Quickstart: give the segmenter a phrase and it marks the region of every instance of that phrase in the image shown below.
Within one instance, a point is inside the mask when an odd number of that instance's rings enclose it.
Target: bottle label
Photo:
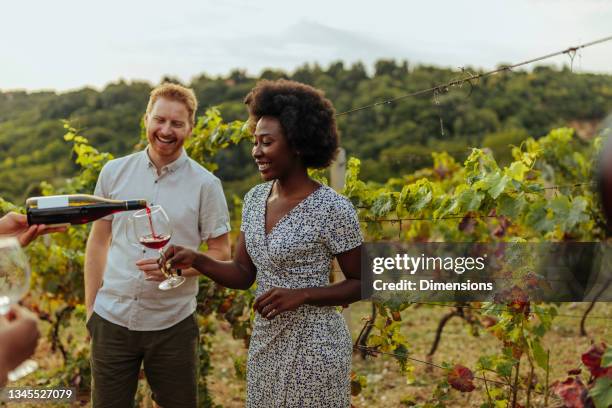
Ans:
[[[68,196],[64,195],[62,196],[42,197],[38,198],[37,206],[39,209],[43,209],[61,207],[65,207],[69,206],[69,200]]]

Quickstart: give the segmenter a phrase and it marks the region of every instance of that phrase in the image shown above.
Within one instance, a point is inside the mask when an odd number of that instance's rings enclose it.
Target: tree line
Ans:
[[[573,72],[568,68],[540,66],[528,71],[514,71],[481,79],[478,83],[466,84],[435,96],[417,97],[338,117],[342,143],[349,155],[362,160],[362,178],[380,182],[433,164],[431,151],[446,151],[459,160],[464,160],[474,145],[491,149],[502,164],[511,160],[508,146],[519,143],[529,135],[537,137],[545,135],[551,128],[573,124],[585,138],[591,137],[595,128],[612,110],[612,75]],[[78,172],[70,148],[62,138],[65,131],[62,120],[68,120],[98,148],[118,156],[131,152],[140,141],[142,115],[150,91],[154,85],[147,82],[121,80],[109,84],[100,91],[87,87],[69,92],[35,91],[0,91],[0,196],[16,202],[40,193],[40,180],[59,185]],[[406,61],[380,60],[370,69],[359,62],[348,66],[340,61],[324,67],[307,63],[291,72],[269,69],[255,76],[238,69],[217,77],[202,74],[183,84],[193,88],[200,102],[198,115],[217,105],[226,121],[243,120],[247,117],[242,99],[258,80],[285,78],[304,82],[324,90],[339,112],[419,90],[467,76],[467,72],[479,73],[476,69],[457,70],[425,65],[411,65]],[[223,151],[215,157],[217,173],[231,193],[242,194],[257,178],[255,166],[244,165],[251,162],[248,142]],[[180,82],[176,78],[166,77],[162,81]]]

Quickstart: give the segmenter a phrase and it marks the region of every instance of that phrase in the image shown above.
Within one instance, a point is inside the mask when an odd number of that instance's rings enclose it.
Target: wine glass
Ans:
[[[29,290],[30,278],[30,269],[28,259],[19,242],[15,237],[0,237],[0,315],[5,316],[10,310],[12,304],[16,304]],[[8,381],[15,381],[37,370],[39,365],[31,358],[23,362],[8,374]]]
[[[162,290],[169,290],[180,286],[186,279],[182,276],[177,276],[172,273],[171,269],[167,267],[163,253],[163,249],[170,240],[172,235],[172,229],[170,221],[166,213],[160,205],[153,205],[145,209],[134,212],[129,219],[127,227],[128,241],[135,242],[147,248],[158,250],[160,256],[158,263],[162,272],[166,275],[167,279],[160,283],[158,287]]]

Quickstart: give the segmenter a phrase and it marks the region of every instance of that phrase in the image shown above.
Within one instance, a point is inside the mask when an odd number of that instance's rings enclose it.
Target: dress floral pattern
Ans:
[[[270,321],[256,314],[249,348],[247,368],[247,408],[291,407],[313,407],[346,408],[350,406],[350,373],[352,350],[351,337],[343,317],[336,308],[303,305],[294,311],[281,313]],[[274,287],[297,288],[328,286],[333,256],[359,246],[363,241],[356,212],[350,201],[327,186],[321,186],[280,219],[268,235],[265,231],[266,202],[274,182],[268,182],[252,188],[245,197],[241,229],[245,235],[246,248],[257,270],[257,297]]]

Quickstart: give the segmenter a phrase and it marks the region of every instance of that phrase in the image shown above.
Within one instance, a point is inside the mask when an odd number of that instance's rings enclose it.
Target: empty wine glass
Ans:
[[[30,277],[30,269],[27,257],[17,239],[13,237],[2,237],[0,240],[0,315],[4,316],[10,311],[11,305],[15,304],[29,291]],[[8,381],[15,381],[37,370],[39,365],[33,359],[29,359],[8,373]]]
[[[166,275],[167,279],[160,283],[158,287],[162,290],[167,290],[175,288],[181,285],[186,279],[182,276],[177,276],[172,273],[171,269],[166,267],[166,263],[163,253],[163,249],[170,240],[172,235],[172,229],[170,221],[166,213],[160,205],[153,205],[145,209],[134,212],[128,220],[127,228],[128,240],[133,243],[135,242],[147,248],[158,250],[160,256],[158,263],[162,272]]]

